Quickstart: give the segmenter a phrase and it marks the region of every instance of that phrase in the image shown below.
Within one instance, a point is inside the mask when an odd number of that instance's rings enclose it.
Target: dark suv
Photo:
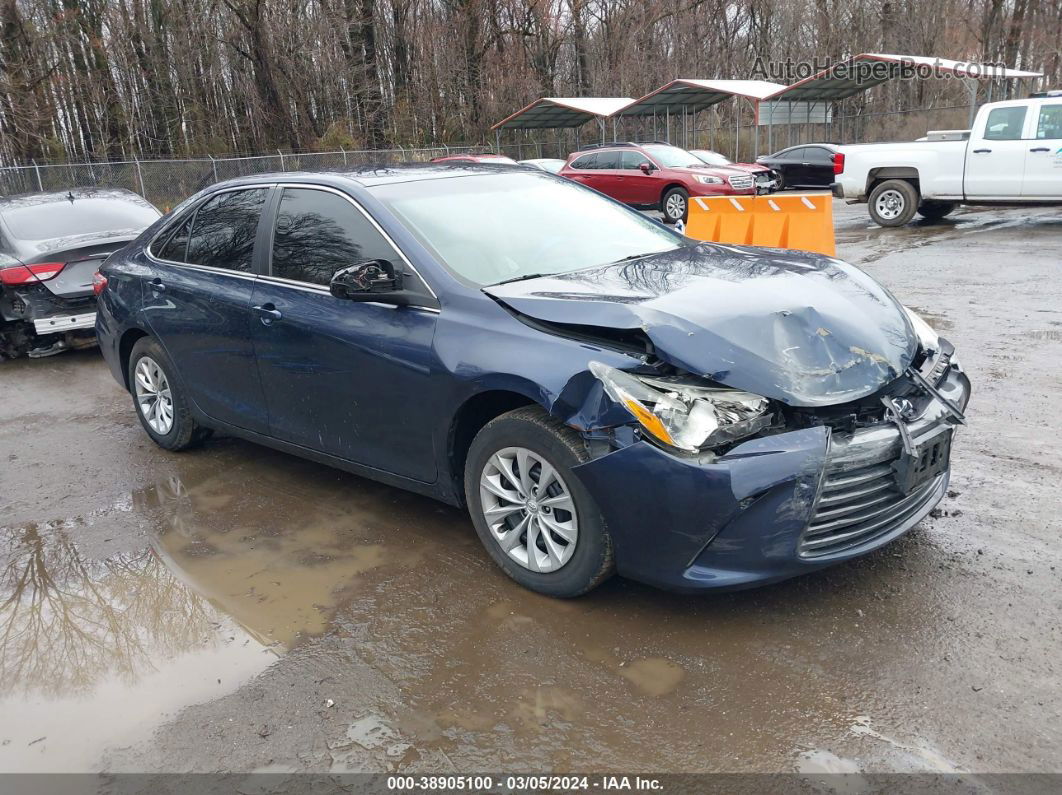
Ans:
[[[720,195],[752,195],[756,193],[755,180],[751,174],[738,168],[709,166],[686,150],[664,143],[614,143],[593,146],[572,154],[558,174],[593,188],[613,198],[640,209],[659,209],[668,223],[687,220],[689,197]]]

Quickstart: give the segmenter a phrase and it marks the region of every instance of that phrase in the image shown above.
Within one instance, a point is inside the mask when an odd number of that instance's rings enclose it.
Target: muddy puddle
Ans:
[[[414,540],[400,548],[387,548],[371,535],[389,519],[373,510],[346,508],[313,507],[314,489],[287,482],[259,482],[251,490],[241,486],[241,478],[255,475],[253,466],[224,475],[172,477],[122,498],[107,510],[69,520],[0,528],[0,771],[86,771],[104,748],[143,740],[153,729],[188,705],[214,700],[236,690],[297,644],[327,631],[337,607],[374,572],[419,565],[421,555]],[[145,527],[143,546],[98,561],[80,547],[99,532],[116,535],[131,522]],[[276,513],[268,505],[287,496],[294,508]]]

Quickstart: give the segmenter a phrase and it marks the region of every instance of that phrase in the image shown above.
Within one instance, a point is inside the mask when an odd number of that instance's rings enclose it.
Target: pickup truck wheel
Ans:
[[[948,215],[956,209],[958,204],[953,202],[923,201],[918,207],[917,213],[927,220],[938,220]]]
[[[919,206],[919,192],[909,181],[895,179],[885,181],[877,185],[870,194],[868,205],[871,218],[881,226],[894,227],[906,225],[914,216]]]

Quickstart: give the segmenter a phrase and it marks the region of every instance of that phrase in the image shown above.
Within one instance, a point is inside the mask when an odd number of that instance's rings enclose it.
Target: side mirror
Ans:
[[[639,165],[639,170],[646,175],[650,174],[653,169],[652,164],[648,162],[644,162]]]
[[[386,260],[377,259],[361,261],[335,272],[329,286],[331,294],[337,298],[358,301],[378,301],[399,304],[405,303],[406,296],[402,293],[402,275],[396,272],[392,263]]]

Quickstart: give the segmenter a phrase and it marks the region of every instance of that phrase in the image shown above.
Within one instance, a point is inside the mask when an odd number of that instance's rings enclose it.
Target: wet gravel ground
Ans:
[[[492,567],[464,515],[425,499],[226,437],[190,453],[168,454],[152,446],[95,350],[0,364],[0,771],[588,771],[1062,771],[1062,549],[1060,544],[1062,297],[1062,211],[964,210],[940,223],[888,230],[869,225],[864,208],[835,205],[840,256],[868,270],[954,342],[975,387],[968,428],[957,437],[951,490],[938,511],[909,535],[866,559],[758,591],[701,597],[674,596],[618,579],[579,601],[557,602],[526,593]]]

